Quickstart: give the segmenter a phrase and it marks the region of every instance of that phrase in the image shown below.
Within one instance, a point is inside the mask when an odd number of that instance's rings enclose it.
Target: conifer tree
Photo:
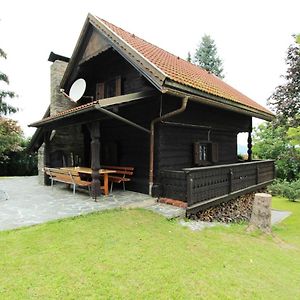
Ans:
[[[196,50],[194,57],[194,63],[199,66],[221,78],[224,78],[224,75],[222,74],[223,70],[222,61],[219,57],[217,53],[217,48],[214,40],[208,35],[204,35],[200,43],[198,48]]]

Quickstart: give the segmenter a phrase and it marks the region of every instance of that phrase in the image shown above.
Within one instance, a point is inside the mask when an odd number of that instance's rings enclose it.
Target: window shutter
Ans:
[[[96,100],[101,99],[105,98],[104,97],[104,82],[99,82],[101,83],[97,83],[96,86]]]
[[[116,96],[120,96],[121,94],[121,76],[117,76],[116,79],[115,95]]]
[[[200,163],[200,144],[199,142],[195,142],[194,145],[194,163],[195,165],[199,165]]]

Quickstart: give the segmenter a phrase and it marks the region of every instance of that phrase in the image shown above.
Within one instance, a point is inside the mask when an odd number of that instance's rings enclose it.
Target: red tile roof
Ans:
[[[99,21],[103,23],[118,36],[133,48],[141,55],[153,64],[158,69],[162,72],[170,79],[176,82],[216,96],[230,100],[269,114],[273,114],[270,111],[230,86],[215,75],[209,73],[205,70],[174,55],[140,38],[106,21],[98,18]]]
[[[74,108],[69,109],[56,113],[56,114],[45,117],[43,119],[33,123],[28,126],[35,126],[36,124],[43,123],[49,120],[56,119],[70,115],[71,115],[77,112],[81,112],[90,108],[93,108],[95,104],[98,104],[98,100],[97,100],[89,103],[74,107]]]

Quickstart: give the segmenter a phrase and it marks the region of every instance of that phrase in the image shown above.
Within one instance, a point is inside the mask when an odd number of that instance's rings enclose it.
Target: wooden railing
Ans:
[[[162,191],[163,197],[171,198],[187,202],[189,209],[195,206],[204,205],[215,201],[221,202],[255,189],[266,185],[274,179],[275,173],[273,160],[267,160],[263,161],[255,161],[206,167],[188,168],[179,171],[167,170],[161,172],[163,186]]]

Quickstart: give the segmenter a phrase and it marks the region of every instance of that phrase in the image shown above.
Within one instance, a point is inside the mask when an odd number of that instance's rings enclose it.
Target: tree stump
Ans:
[[[272,197],[270,194],[262,193],[256,193],[255,196],[252,212],[249,225],[247,229],[248,232],[251,232],[257,229],[261,230],[262,232],[270,234],[271,232],[271,203]]]

